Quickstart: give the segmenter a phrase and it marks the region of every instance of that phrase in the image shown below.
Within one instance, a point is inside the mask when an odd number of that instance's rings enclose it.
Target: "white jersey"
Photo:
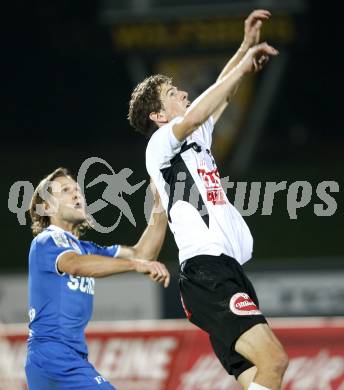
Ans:
[[[157,130],[152,136],[148,144],[146,152],[146,164],[147,170],[156,186],[161,198],[162,204],[167,213],[169,224],[179,250],[179,258],[180,262],[198,255],[213,255],[217,256],[223,253],[235,259],[242,265],[252,257],[253,239],[249,229],[241,215],[229,201],[222,187],[217,167],[210,151],[214,124],[212,116],[182,142],[177,140],[172,130],[173,126],[180,121],[182,117],[177,117]]]

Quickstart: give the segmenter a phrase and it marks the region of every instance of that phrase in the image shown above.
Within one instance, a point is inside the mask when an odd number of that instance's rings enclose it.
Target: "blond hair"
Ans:
[[[40,205],[46,202],[41,195],[47,191],[51,193],[51,182],[60,177],[68,177],[74,179],[73,177],[67,169],[62,167],[59,167],[51,173],[47,175],[44,179],[42,179],[36,188],[30,202],[30,215],[32,223],[31,225],[31,229],[34,236],[38,235],[40,233],[50,225],[50,217],[47,215],[41,215],[37,211],[37,205]],[[73,227],[73,234],[78,237],[82,235],[90,226],[89,221],[84,221],[77,224]]]

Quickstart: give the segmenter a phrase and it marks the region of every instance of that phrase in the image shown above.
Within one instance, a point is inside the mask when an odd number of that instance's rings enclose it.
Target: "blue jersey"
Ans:
[[[29,329],[29,350],[39,343],[50,341],[59,342],[71,347],[78,352],[87,354],[87,346],[85,340],[84,330],[92,315],[95,281],[93,277],[82,277],[60,273],[57,266],[59,258],[66,252],[75,252],[81,255],[94,254],[105,256],[116,257],[120,247],[116,245],[105,247],[101,247],[91,242],[78,240],[74,235],[56,226],[51,225],[37,236],[32,242],[29,257],[29,314],[30,320]]]

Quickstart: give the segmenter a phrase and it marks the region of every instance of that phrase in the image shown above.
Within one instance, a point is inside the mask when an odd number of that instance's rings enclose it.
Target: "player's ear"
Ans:
[[[150,120],[151,120],[159,126],[163,125],[163,124],[167,123],[167,120],[166,115],[164,111],[159,111],[161,112],[151,112],[149,115]]]
[[[47,216],[51,216],[55,214],[56,214],[57,210],[57,206],[56,202],[43,201],[42,206],[42,207],[44,211],[44,215]]]

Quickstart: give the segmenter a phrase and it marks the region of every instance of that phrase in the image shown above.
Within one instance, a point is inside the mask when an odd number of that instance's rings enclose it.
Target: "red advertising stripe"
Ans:
[[[122,390],[240,390],[233,378],[228,376],[213,354],[206,334],[184,320],[174,321],[145,321],[91,324],[87,332],[90,354],[89,358],[105,378]],[[344,390],[344,320],[334,319],[289,319],[287,320],[272,320],[271,325],[286,349],[290,358],[290,364],[284,380],[283,390]],[[23,366],[26,352],[26,326],[0,326],[0,390],[26,390]]]

